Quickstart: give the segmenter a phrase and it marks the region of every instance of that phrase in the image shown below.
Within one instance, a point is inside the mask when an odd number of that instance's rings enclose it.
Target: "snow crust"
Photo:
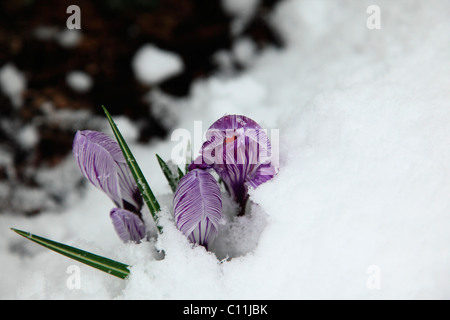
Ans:
[[[444,0],[420,1],[351,1],[287,0],[279,4],[270,19],[288,44],[284,49],[268,48],[256,57],[247,71],[230,77],[219,75],[196,82],[189,98],[168,105],[176,125],[194,134],[194,121],[202,121],[204,132],[220,115],[237,113],[244,114],[268,129],[279,129],[280,172],[274,179],[251,191],[251,207],[245,217],[234,217],[234,203],[224,196],[224,219],[211,253],[200,247],[193,248],[173,224],[171,209],[172,194],[156,162],[155,153],[167,160],[177,142],[166,139],[148,145],[130,144],[137,160],[162,206],[160,215],[164,233],[157,239],[139,245],[123,244],[115,234],[108,216],[113,205],[105,195],[88,184],[81,195],[73,195],[72,205],[63,212],[49,212],[33,218],[18,217],[12,213],[0,215],[0,252],[2,264],[0,298],[39,299],[425,299],[446,299],[450,298],[450,150],[450,41],[449,2]],[[123,281],[43,249],[9,231],[9,227],[22,229],[133,265],[131,277]],[[381,29],[367,29],[367,6],[377,4],[381,10]],[[69,289],[67,269],[72,265],[80,266],[81,284],[78,289]]]

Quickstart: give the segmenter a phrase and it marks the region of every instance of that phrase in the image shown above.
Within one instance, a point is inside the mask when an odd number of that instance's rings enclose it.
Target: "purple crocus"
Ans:
[[[82,173],[94,186],[106,193],[116,206],[110,213],[113,225],[120,238],[125,242],[140,242],[145,236],[145,226],[142,220],[141,211],[143,204],[143,200],[137,185],[128,166],[118,143],[104,133],[88,130],[76,132],[73,144],[73,154]]]
[[[206,250],[212,244],[216,237],[218,232],[218,225],[222,215],[222,202],[220,189],[217,182],[209,172],[199,169],[195,169],[187,173],[180,181],[174,194],[173,205],[174,217],[176,225],[181,232],[193,243],[197,243],[206,247]]]
[[[276,173],[278,169],[271,161],[271,144],[265,132],[256,122],[249,118],[241,115],[228,115],[219,119],[213,123],[206,133],[206,140],[201,149],[201,155],[190,164],[189,170],[197,169],[214,169],[223,181],[233,199],[239,203],[241,207],[241,215],[243,214],[248,196],[248,192],[249,188],[255,188],[261,184],[271,179]]]

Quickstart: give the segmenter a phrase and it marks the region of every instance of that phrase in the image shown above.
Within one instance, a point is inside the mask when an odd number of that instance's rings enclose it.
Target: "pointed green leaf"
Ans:
[[[17,229],[11,228],[11,230],[28,239],[60,254],[102,271],[120,278],[125,279],[130,273],[128,265],[85,251],[35,235],[28,232],[22,231]]]
[[[183,175],[180,169],[178,167],[177,174],[174,174],[170,168],[164,160],[157,154],[156,155],[157,159],[160,166],[163,172],[163,173],[167,180],[173,192],[175,192],[179,181]]]
[[[160,225],[159,227],[157,214],[160,210],[160,206],[153,193],[145,178],[132,153],[119,130],[113,120],[106,108],[103,105],[102,107],[105,113],[109,122],[113,132],[126,160],[129,167],[138,186],[144,200],[157,226],[158,231],[161,232],[163,231]]]

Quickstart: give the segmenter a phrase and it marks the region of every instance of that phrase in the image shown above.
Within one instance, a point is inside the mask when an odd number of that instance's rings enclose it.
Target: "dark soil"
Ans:
[[[140,141],[147,142],[154,137],[164,137],[170,129],[162,126],[151,114],[149,103],[143,98],[152,88],[141,84],[136,80],[131,67],[132,58],[138,49],[146,43],[151,43],[161,48],[177,53],[182,57],[185,68],[183,73],[160,84],[159,88],[167,94],[177,97],[188,96],[192,81],[210,75],[217,67],[211,59],[212,55],[222,49],[229,49],[234,41],[229,29],[233,18],[224,14],[219,1],[207,0],[90,0],[9,0],[0,2],[0,68],[9,62],[26,75],[27,85],[23,97],[23,105],[19,108],[14,108],[9,99],[0,91],[0,119],[7,119],[8,125],[0,125],[0,152],[12,156],[12,164],[0,163],[0,193],[0,212],[4,210],[34,214],[46,209],[44,203],[31,207],[14,204],[10,199],[19,187],[42,188],[34,178],[36,170],[58,166],[71,149],[76,128],[66,126],[46,120],[46,113],[42,107],[50,102],[55,110],[65,110],[72,112],[87,110],[93,115],[102,115],[101,105],[105,105],[112,115],[124,115],[140,124]],[[38,39],[35,34],[36,28],[44,26],[64,30],[69,15],[66,10],[69,5],[78,5],[81,10],[81,39],[75,48],[65,48],[55,41]],[[263,1],[253,19],[246,27],[244,34],[252,38],[260,48],[269,45],[281,46],[280,42],[264,18],[278,0]],[[82,94],[74,92],[66,83],[66,74],[74,70],[81,70],[90,75],[94,84],[89,92]],[[15,136],[18,129],[32,123],[37,126],[39,140],[32,149],[23,147]],[[47,196],[57,203],[63,203],[64,196],[49,191]]]

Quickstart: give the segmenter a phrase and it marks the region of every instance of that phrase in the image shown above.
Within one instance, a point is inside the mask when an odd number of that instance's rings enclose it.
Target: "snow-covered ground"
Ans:
[[[133,143],[134,131],[128,124],[120,127],[130,139],[130,145],[153,190],[163,207],[161,214],[164,231],[157,241],[134,245],[122,243],[114,232],[108,214],[113,205],[104,194],[88,184],[84,193],[72,195],[69,207],[63,212],[48,212],[33,218],[18,217],[12,213],[0,215],[1,299],[357,299],[450,299],[450,18],[450,2],[446,0],[414,1],[410,0],[378,1],[286,0],[280,4],[270,18],[288,44],[284,49],[268,49],[257,55],[253,50],[241,50],[240,60],[249,62],[249,70],[233,76],[220,74],[195,83],[189,98],[181,101],[155,94],[148,97],[160,103],[160,114],[171,118],[165,120],[194,134],[194,121],[202,121],[203,131],[221,115],[239,113],[252,118],[266,128],[279,130],[280,171],[277,177],[251,193],[252,206],[246,217],[232,217],[233,203],[224,199],[225,218],[211,253],[200,247],[192,248],[171,222],[171,192],[157,164],[155,152],[167,160],[178,142],[167,139],[147,145]],[[129,280],[123,281],[44,249],[14,234],[9,227],[21,229],[131,264],[133,268]],[[366,8],[375,4],[380,9],[381,29],[369,29],[374,13]],[[80,288],[68,285],[74,265],[80,269]],[[68,158],[65,175],[80,174]],[[154,248],[165,250],[165,258],[161,260]],[[242,57],[242,52],[251,52],[252,59]]]

